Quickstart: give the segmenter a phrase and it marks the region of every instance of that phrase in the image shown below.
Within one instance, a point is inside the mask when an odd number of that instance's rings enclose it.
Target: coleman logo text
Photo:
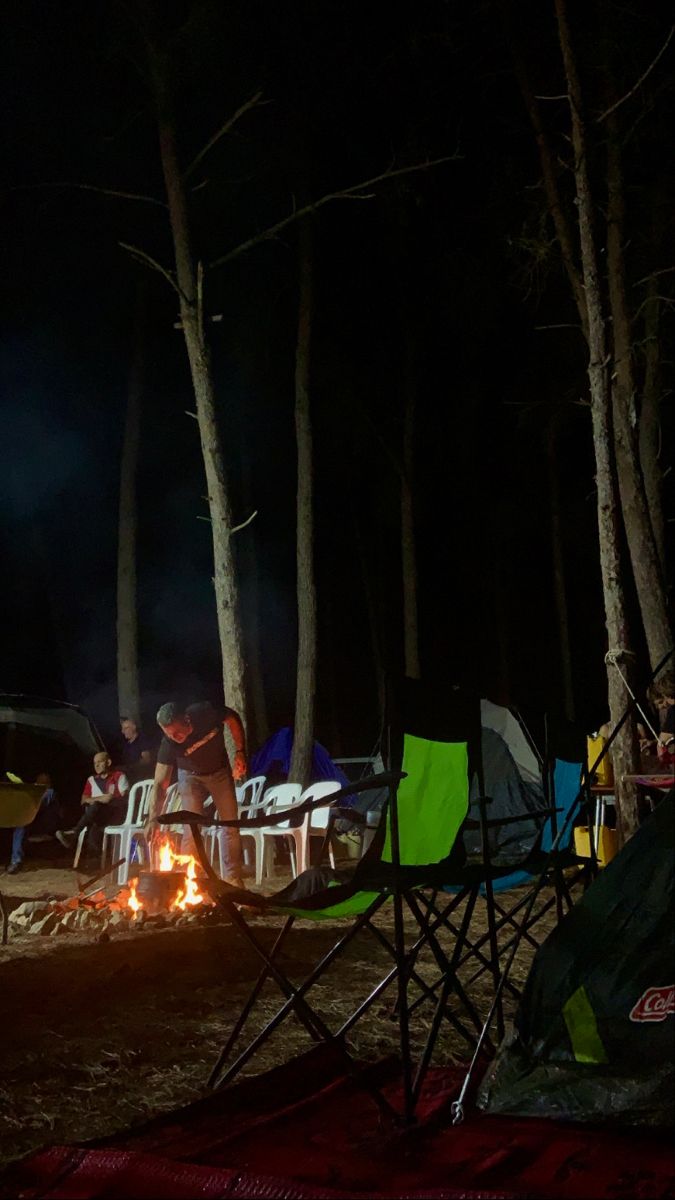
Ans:
[[[630,1013],[630,1020],[636,1022],[657,1022],[665,1020],[667,1016],[675,1013],[675,984],[661,987],[648,987],[636,1003]]]

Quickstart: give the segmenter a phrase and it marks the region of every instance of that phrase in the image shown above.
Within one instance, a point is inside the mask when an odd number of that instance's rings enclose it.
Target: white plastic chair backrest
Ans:
[[[337,781],[324,781],[316,782],[308,786],[303,792],[300,799],[300,803],[322,799],[340,790],[342,785]],[[308,814],[310,829],[314,829],[324,831],[328,824],[330,813],[330,806],[326,805],[316,809]]]
[[[302,792],[301,784],[285,783],[268,788],[264,793],[259,806],[259,815],[280,811],[298,805]],[[289,829],[289,822],[284,821],[276,824],[274,828],[281,830]]]
[[[154,781],[151,779],[135,782],[129,790],[127,811],[124,824],[130,825],[143,823],[147,814],[150,794]]]
[[[245,807],[248,809],[256,809],[261,802],[266,781],[266,776],[256,776],[247,780],[242,784],[237,786],[235,790],[239,807]],[[248,815],[252,815],[249,811]]]

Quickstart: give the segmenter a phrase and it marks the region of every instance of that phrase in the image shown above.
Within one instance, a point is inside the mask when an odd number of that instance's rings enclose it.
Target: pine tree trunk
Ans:
[[[173,242],[182,326],[188,357],[195,400],[206,479],[213,545],[215,598],[222,659],[224,695],[226,703],[237,711],[245,723],[246,714],[243,647],[239,614],[239,600],[232,540],[232,518],[231,505],[216,415],[215,391],[210,355],[205,336],[201,272],[192,252],[186,195],[178,157],[174,122],[170,102],[167,63],[159,51],[152,47],[151,58],[156,94],[160,150]]]
[[[418,583],[413,500],[414,490],[414,451],[416,402],[413,355],[410,332],[406,337],[406,361],[403,429],[403,473],[401,483],[401,536],[405,673],[409,678],[419,679],[421,675],[419,649],[418,600]]]
[[[583,280],[586,301],[589,355],[588,375],[591,400],[592,431],[595,455],[600,561],[609,649],[627,654],[630,650],[628,622],[622,585],[619,517],[611,451],[612,437],[605,325],[593,227],[593,207],[587,160],[581,93],[567,20],[565,0],[555,0],[560,43],[567,81],[572,127],[575,181]],[[639,821],[636,789],[624,782],[623,776],[634,771],[636,764],[636,745],[634,728],[627,721],[615,740],[612,755],[615,776],[619,841],[624,842],[635,832]],[[608,663],[607,670],[610,720],[613,727],[621,718],[625,702],[622,682],[615,667]]]
[[[661,660],[672,644],[664,582],[639,464],[635,399],[636,391],[634,377],[630,324],[626,305],[623,248],[623,193],[618,132],[615,120],[610,117],[608,143],[608,227],[607,248],[609,295],[614,345],[614,369],[612,379],[612,411],[615,449],[621,505],[627,540],[649,655],[652,668]]]
[[[136,562],[137,540],[137,497],[136,486],[140,439],[140,424],[144,383],[145,285],[140,283],[138,293],[132,359],[129,376],[126,413],[121,459],[118,528],[117,588],[117,656],[118,714],[129,717],[139,724],[141,719],[138,656],[137,579]]]
[[[661,376],[661,346],[659,341],[660,323],[660,301],[656,280],[653,276],[648,283],[648,293],[645,309],[645,371],[639,422],[639,454],[652,532],[660,564],[662,577],[666,580],[666,542],[662,492],[662,476],[659,459],[661,440],[660,402],[662,385]]]
[[[297,448],[297,578],[298,650],[294,737],[289,779],[306,786],[310,779],[314,733],[314,718],[317,640],[316,596],[313,555],[313,457],[310,406],[310,359],[312,304],[312,227],[308,218],[302,221],[299,233],[300,278],[295,380],[295,421]]]
[[[555,605],[557,620],[563,691],[564,709],[567,720],[574,721],[575,713],[571,649],[564,558],[562,540],[562,520],[558,469],[557,436],[559,425],[559,414],[554,413],[549,427],[547,451],[551,524],[551,541]]]

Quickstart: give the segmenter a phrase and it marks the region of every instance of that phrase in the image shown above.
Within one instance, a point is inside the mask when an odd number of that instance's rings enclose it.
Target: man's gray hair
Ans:
[[[156,719],[158,724],[162,727],[166,727],[178,721],[182,721],[185,715],[185,711],[183,707],[175,702],[171,701],[162,705],[158,711]]]

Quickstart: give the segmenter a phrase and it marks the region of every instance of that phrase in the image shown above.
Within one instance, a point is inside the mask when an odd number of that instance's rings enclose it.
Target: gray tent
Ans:
[[[0,693],[0,773],[11,772],[26,780],[32,780],[39,771],[49,771],[58,787],[76,790],[89,772],[92,756],[103,747],[103,742],[93,722],[80,707],[60,701],[33,696]]]

